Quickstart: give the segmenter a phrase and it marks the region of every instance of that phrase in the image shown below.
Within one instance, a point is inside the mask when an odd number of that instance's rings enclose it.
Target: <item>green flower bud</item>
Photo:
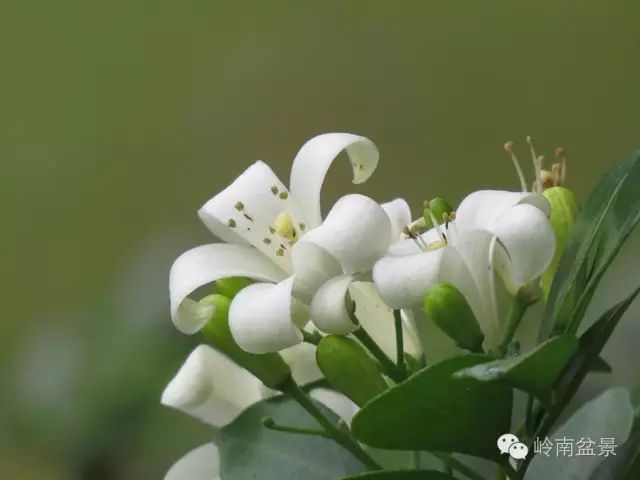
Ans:
[[[279,354],[273,353],[256,355],[243,351],[236,343],[232,336],[228,323],[228,314],[231,301],[228,297],[218,294],[212,294],[202,299],[200,303],[213,306],[214,310],[212,317],[202,330],[205,339],[214,347],[258,378],[269,388],[278,389],[291,377],[291,370]]]
[[[218,293],[227,297],[232,298],[243,289],[251,283],[251,279],[244,277],[226,277],[228,278],[223,278],[216,281],[214,283],[215,288]]]
[[[463,294],[455,287],[446,283],[440,283],[429,289],[426,293],[424,299],[424,311],[445,334],[455,341],[457,345],[464,349],[474,352],[482,352],[484,337],[474,314]]]
[[[427,227],[434,227],[431,217],[432,213],[438,223],[441,224],[446,222],[445,214],[449,214],[453,212],[453,208],[449,202],[440,197],[436,197],[428,202],[428,204],[425,204],[425,208],[423,213],[423,217],[425,221]]]
[[[323,338],[318,344],[316,352],[316,360],[321,370],[330,384],[337,390],[344,394],[359,406],[362,406],[375,396],[385,391],[388,387],[380,372],[379,366],[357,342],[346,337],[334,335],[330,335]]]
[[[576,216],[578,212],[579,208],[578,202],[573,192],[562,186],[556,186],[544,190],[543,195],[549,202],[551,207],[550,220],[556,239],[556,248],[553,259],[548,269],[543,275],[541,279],[541,285],[545,300],[548,298],[549,292],[561,257],[565,249],[574,226]]]

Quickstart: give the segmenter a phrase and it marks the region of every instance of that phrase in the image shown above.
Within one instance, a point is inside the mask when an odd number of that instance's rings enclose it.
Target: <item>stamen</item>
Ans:
[[[426,251],[427,247],[426,243],[418,233],[410,226],[406,226],[402,228],[402,233],[413,240],[421,251]]]
[[[566,160],[565,151],[563,147],[558,147],[555,152],[557,159],[558,157],[561,161],[561,165],[559,177],[561,185],[565,183],[566,177],[567,162]]]
[[[509,141],[504,144],[504,150],[511,154],[512,161],[517,173],[521,186],[522,192],[527,192],[527,185],[526,180],[518,160],[514,152],[514,147],[515,145],[513,141]]]
[[[561,184],[561,169],[562,167],[560,163],[554,163],[552,166],[552,170],[551,170],[553,177],[554,186],[562,185]]]
[[[541,177],[541,173],[542,165],[544,157],[537,155],[534,147],[532,137],[527,135],[526,140],[529,145],[534,167],[535,178],[536,178],[535,182],[536,188],[533,190],[539,193],[543,192],[543,187]]]

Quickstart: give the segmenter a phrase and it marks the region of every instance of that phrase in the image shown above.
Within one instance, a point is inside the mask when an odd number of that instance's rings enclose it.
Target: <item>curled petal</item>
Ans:
[[[321,287],[313,298],[310,308],[310,315],[314,324],[320,331],[331,334],[340,335],[345,335],[351,333],[357,329],[358,325],[352,321],[347,308],[347,302],[351,303],[348,295],[350,286],[353,281],[353,275],[341,275],[330,280]]]
[[[378,203],[368,197],[357,194],[351,194],[341,198],[336,202],[323,223],[319,226],[311,230],[302,238],[301,242],[309,242],[317,245],[339,260],[346,274],[370,270],[374,262],[382,256],[389,246],[391,238],[391,223],[389,217]]]
[[[250,244],[286,271],[290,269],[288,241],[294,240],[301,232],[301,226],[296,222],[297,212],[290,194],[284,185],[265,162],[258,161],[245,170],[232,184],[205,203],[198,212],[202,221],[216,236],[229,243]],[[286,225],[276,228],[278,222],[286,221]]]
[[[396,358],[395,328],[393,311],[385,303],[380,296],[374,284],[370,282],[355,281],[350,288],[350,294],[356,305],[356,316],[363,327],[389,357]],[[404,350],[416,358],[422,354],[420,343],[411,325],[404,321],[403,336]]]
[[[403,199],[399,198],[389,202],[380,205],[387,214],[391,222],[391,242],[393,243],[400,240],[403,229],[411,223],[411,213],[408,203]]]
[[[555,236],[548,218],[538,209],[530,205],[522,204],[510,209],[499,218],[493,231],[499,240],[496,253],[496,269],[503,279],[509,292],[514,295],[523,287],[543,274],[551,263],[555,249]]]
[[[421,305],[426,291],[429,287],[441,282],[447,282],[453,284],[467,296],[471,295],[475,297],[477,292],[465,292],[467,285],[459,285],[466,278],[470,279],[470,274],[462,258],[456,250],[449,246],[445,246],[440,248],[411,255],[401,256],[388,256],[377,262],[373,270],[373,278],[383,300],[393,309],[398,309]]]
[[[246,408],[261,399],[261,382],[221,353],[206,345],[200,345],[192,352],[162,393],[161,404],[180,410],[213,426],[221,427],[231,422]]]
[[[241,348],[250,353],[258,354],[275,352],[297,344],[302,341],[302,334],[299,329],[308,322],[308,308],[292,296],[292,290],[294,282],[294,275],[277,284],[258,283],[248,286],[235,296],[229,309],[229,326],[234,339]]]
[[[536,193],[499,191],[495,190],[483,190],[474,192],[463,199],[456,211],[456,217],[455,224],[458,231],[462,234],[466,231],[476,229],[484,229],[492,232],[497,221],[503,214],[516,205],[527,204],[534,206],[547,216],[550,212],[549,202],[541,195]]]
[[[379,158],[379,153],[375,145],[365,137],[344,133],[330,133],[314,137],[304,144],[294,159],[291,171],[290,185],[291,193],[299,209],[302,219],[310,228],[322,224],[320,201],[321,188],[329,168],[335,159],[343,150],[347,153],[353,169],[353,182],[357,184],[366,181],[376,168]]]
[[[219,452],[216,446],[212,443],[207,443],[191,451],[178,460],[170,469],[165,476],[163,480],[220,480]]]
[[[296,272],[294,286],[294,295],[305,303],[309,304],[317,290],[329,279],[342,273],[342,268],[339,261],[332,255],[321,247],[312,242],[308,242],[303,239],[294,245],[291,256],[293,265],[293,270]]]
[[[190,301],[185,302],[186,297],[199,288],[221,278],[237,276],[248,277],[256,280],[277,282],[285,278],[284,272],[257,251],[247,246],[222,244],[208,244],[191,249],[181,255],[172,265],[170,275],[170,287],[171,317],[176,327],[185,334],[193,334],[199,331],[206,323],[212,312],[203,310],[202,306]]]

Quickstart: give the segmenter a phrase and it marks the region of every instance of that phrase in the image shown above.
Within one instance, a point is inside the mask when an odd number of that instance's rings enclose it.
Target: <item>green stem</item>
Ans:
[[[310,332],[306,331],[302,329],[300,330],[303,336],[303,341],[310,344],[315,345],[317,346],[322,339],[324,337],[318,331]]]
[[[281,425],[276,423],[273,419],[269,417],[265,417],[262,421],[264,427],[268,429],[281,432],[297,434],[314,436],[318,436],[327,438],[331,438],[325,430],[304,428],[294,427]]]
[[[397,367],[393,362],[382,350],[361,325],[353,334],[369,351],[379,362],[385,374],[397,383],[401,382],[406,379],[406,374]]]
[[[393,310],[395,327],[396,345],[396,355],[397,359],[396,363],[398,368],[402,373],[406,375],[406,368],[404,354],[404,347],[403,328],[403,324],[400,310]]]
[[[430,452],[436,457],[443,461],[447,461],[450,466],[454,470],[472,480],[485,480],[483,476],[474,470],[463,463],[459,461],[449,454],[440,452]]]
[[[299,386],[291,379],[280,387],[282,392],[288,394],[304,408],[323,428],[327,436],[347,450],[371,470],[380,470],[381,466],[370,457],[350,434],[340,429],[330,421]]]
[[[503,332],[503,336],[500,344],[498,347],[498,353],[500,357],[504,357],[513,338],[530,303],[516,296],[512,301],[510,307],[507,320],[507,323]]]

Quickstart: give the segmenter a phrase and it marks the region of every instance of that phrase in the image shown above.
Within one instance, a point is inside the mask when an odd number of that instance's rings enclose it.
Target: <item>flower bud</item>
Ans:
[[[228,297],[218,294],[212,294],[202,299],[200,303],[213,306],[213,315],[202,330],[203,335],[211,345],[226,355],[236,363],[250,372],[264,383],[268,388],[277,389],[291,377],[291,370],[278,353],[261,354],[257,355],[246,352],[238,346],[232,336],[228,322],[228,314],[231,301]]]
[[[429,289],[424,296],[424,311],[445,334],[455,341],[459,347],[474,352],[482,352],[484,337],[474,314],[463,294],[454,286],[446,283],[440,283]]]
[[[567,244],[575,222],[575,219],[579,209],[578,202],[573,192],[562,186],[556,186],[544,190],[543,195],[549,202],[551,209],[550,218],[550,222],[556,238],[556,247],[553,259],[549,267],[542,276],[541,281],[541,285],[545,299],[548,298],[549,292],[561,257]]]
[[[358,405],[362,406],[375,396],[387,390],[387,385],[380,372],[379,366],[357,342],[349,338],[341,336],[330,335],[325,337],[319,342],[316,352],[316,360],[321,370],[330,384],[337,390],[345,395]]]
[[[446,223],[445,214],[450,214],[454,210],[450,203],[440,197],[436,197],[428,202],[428,204],[425,204],[425,209],[423,213],[423,217],[425,221],[427,227],[434,227],[431,217],[431,213],[439,224]]]
[[[216,292],[229,298],[233,298],[240,291],[247,286],[251,284],[251,280],[245,277],[228,277],[226,278],[222,278],[214,282]]]

